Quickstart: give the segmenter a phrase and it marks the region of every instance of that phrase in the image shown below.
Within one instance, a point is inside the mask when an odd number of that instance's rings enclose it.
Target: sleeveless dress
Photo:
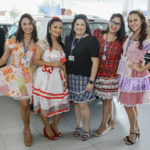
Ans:
[[[59,113],[69,111],[69,106],[68,89],[65,90],[64,87],[64,74],[63,70],[59,68],[49,67],[44,65],[37,68],[37,69],[34,76],[33,98],[34,113],[38,113],[39,109],[42,114],[43,115],[49,117]],[[39,46],[43,49],[44,53],[43,52],[42,60],[48,62],[53,62],[62,61],[62,62],[66,60],[64,52],[62,51],[51,49],[50,50],[49,45],[46,39],[45,39],[38,42]]]
[[[35,70],[35,66],[33,64],[33,57],[36,50],[36,48],[29,48],[26,54],[26,55],[28,59],[28,64],[24,64],[23,65],[22,60],[24,57],[24,48],[22,47],[18,47],[15,42],[11,39],[10,38],[7,42],[6,40],[6,46],[11,52],[11,60],[10,64],[4,67],[0,68],[0,92],[2,95],[6,95],[18,100],[30,99],[32,95],[32,76]]]
[[[126,48],[129,40],[129,37],[124,44],[123,47],[124,51],[124,55],[123,55],[121,60],[120,61],[118,69],[118,73],[120,74],[119,83],[119,96],[118,98],[121,103],[128,106],[135,106],[136,104],[149,103],[150,101],[150,82],[148,77],[150,76],[148,70],[147,70],[140,72],[136,71],[130,67],[129,68],[129,64],[136,63],[140,65],[142,65],[145,63],[144,60],[144,55],[148,52],[150,52],[150,39],[146,40],[143,41],[143,49],[139,49],[138,47],[139,45],[139,41],[133,41],[128,48],[128,51],[126,55],[126,59],[125,61],[123,56],[124,56],[126,52]]]

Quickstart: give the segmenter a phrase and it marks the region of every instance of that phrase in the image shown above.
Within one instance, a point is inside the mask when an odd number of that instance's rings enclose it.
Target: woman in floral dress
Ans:
[[[36,52],[34,61],[35,65],[39,66],[35,74],[34,83],[33,93],[33,97],[34,113],[37,113],[40,109],[40,115],[44,124],[43,132],[45,137],[48,137],[49,140],[56,140],[57,138],[62,136],[61,131],[60,133],[58,129],[58,125],[61,115],[61,113],[64,112],[69,111],[69,102],[68,98],[67,81],[67,77],[66,70],[64,64],[66,60],[65,55],[63,51],[64,46],[61,40],[62,26],[62,21],[57,17],[53,17],[49,22],[47,28],[47,37],[44,39],[39,41],[38,43],[38,47]],[[49,126],[49,118],[47,117],[50,117],[53,116],[53,124],[52,122]]]
[[[11,58],[11,63],[8,65],[0,69],[0,93],[14,98],[15,99],[19,100],[21,109],[21,115],[23,120],[24,126],[24,142],[26,146],[30,146],[32,144],[32,140],[31,133],[29,125],[30,117],[30,101],[29,101],[32,95],[32,76],[35,68],[34,68],[32,60],[33,60],[33,56],[36,50],[37,34],[35,23],[31,15],[27,14],[25,14],[21,16],[19,23],[17,32],[15,37],[13,37],[6,42],[6,49],[4,54],[0,60],[0,66],[1,66],[6,63],[10,56]]]

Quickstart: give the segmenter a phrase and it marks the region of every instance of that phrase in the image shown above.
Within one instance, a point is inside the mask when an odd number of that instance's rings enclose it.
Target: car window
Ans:
[[[40,18],[36,19],[36,23],[38,38],[41,39],[46,37],[47,29],[47,24],[49,20],[49,18],[45,18],[39,19]],[[89,21],[91,32],[92,34],[94,30],[94,29],[98,28],[104,30],[102,29],[106,29],[108,25],[108,23],[106,22],[99,22],[101,21],[94,22],[94,20],[90,21],[92,20]],[[70,21],[66,22],[63,22],[63,23],[63,29],[62,38],[64,42],[65,37],[69,35],[70,33],[72,22]],[[6,39],[10,38],[15,35],[17,28],[18,23],[14,23],[11,27],[11,28],[7,34]],[[61,20],[63,21],[63,19]]]
[[[107,28],[108,24],[106,23],[95,22],[93,23],[89,23],[90,25],[91,33],[93,33],[93,31],[97,28],[103,30]],[[65,38],[65,37],[69,35],[71,30],[71,23],[63,23],[63,31],[62,35],[63,41]]]

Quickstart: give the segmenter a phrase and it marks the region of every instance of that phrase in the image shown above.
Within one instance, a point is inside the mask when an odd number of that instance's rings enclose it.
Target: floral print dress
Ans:
[[[11,60],[10,64],[2,68],[0,68],[0,92],[2,95],[6,95],[20,100],[26,99],[30,99],[32,95],[32,77],[34,70],[35,72],[35,67],[33,64],[33,57],[36,50],[36,48],[29,48],[26,54],[26,55],[28,59],[28,63],[23,65],[22,60],[24,57],[24,48],[19,46],[11,39],[10,39],[6,42],[6,46],[11,52]]]

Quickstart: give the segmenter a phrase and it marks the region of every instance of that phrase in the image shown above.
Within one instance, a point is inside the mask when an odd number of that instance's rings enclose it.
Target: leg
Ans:
[[[21,110],[19,111],[21,111],[21,115],[24,125],[24,142],[26,146],[31,146],[32,144],[32,140],[30,128],[30,107],[29,100],[21,100],[19,101]]]
[[[138,110],[136,105],[134,108],[134,110],[136,114],[136,127],[138,131],[138,132],[140,136],[140,130],[138,124]]]
[[[49,124],[49,118],[45,116],[44,117],[41,113],[40,116],[43,122],[45,129],[46,127],[46,132],[49,137],[54,137],[54,134]]]
[[[53,131],[57,137],[61,137],[63,135],[59,132],[58,128],[58,124],[62,114],[58,114],[56,115],[55,115],[53,119],[53,123],[51,125]]]
[[[113,109],[113,104],[112,100],[103,100],[103,113],[102,120],[100,126],[96,132],[96,133],[100,133],[100,136],[102,132],[102,136],[103,135],[107,133],[107,130],[106,130],[108,127],[108,122],[109,118],[111,122],[111,119],[113,122],[114,118],[112,113]]]
[[[84,131],[89,131],[89,127],[90,117],[90,109],[88,105],[88,102],[83,102],[85,103],[78,103],[79,108],[83,122],[84,126]]]
[[[89,131],[90,129],[89,125],[90,119],[90,109],[88,105],[88,102],[83,102],[85,103],[80,103],[78,104],[79,106],[80,111],[83,122],[84,128],[84,132],[81,139],[83,141],[87,141],[88,140],[90,135]]]
[[[78,103],[74,103],[74,110],[77,124],[76,128],[77,126],[77,128],[81,128],[81,122],[82,122],[80,110]]]
[[[133,144],[135,142],[137,135],[136,120],[136,115],[135,108],[133,107],[126,107],[125,105],[125,109],[127,113],[129,119],[130,125],[130,133],[128,137],[127,135],[127,139],[126,144],[132,144],[128,141],[131,141]]]

